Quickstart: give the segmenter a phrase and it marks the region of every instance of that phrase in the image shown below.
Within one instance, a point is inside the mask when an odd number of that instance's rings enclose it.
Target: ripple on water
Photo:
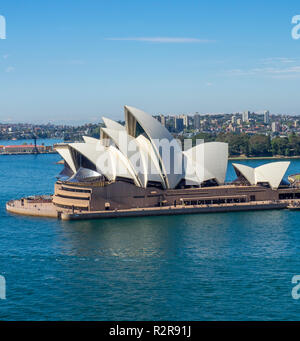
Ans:
[[[298,273],[300,236],[299,222],[300,212],[278,211],[210,214],[183,216],[157,217],[75,222],[63,222],[55,220],[13,216],[6,213],[4,205],[7,200],[23,195],[52,192],[56,174],[60,172],[61,166],[54,163],[60,159],[57,155],[41,155],[37,156],[13,156],[0,159],[0,237],[0,274],[5,275],[7,283],[7,300],[0,302],[0,319],[7,320],[258,320],[299,320],[300,305],[291,298],[291,277]],[[289,173],[296,173],[300,166],[300,161],[294,159]],[[230,165],[227,176],[232,179],[233,169]]]

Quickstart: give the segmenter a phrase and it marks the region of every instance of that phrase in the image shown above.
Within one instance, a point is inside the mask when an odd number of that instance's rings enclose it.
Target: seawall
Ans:
[[[121,209],[87,212],[89,211],[80,211],[62,210],[58,208],[50,201],[34,200],[21,199],[9,201],[6,205],[6,208],[8,212],[21,215],[54,218],[64,220],[75,220],[98,219],[129,217],[136,217],[155,216],[170,215],[193,214],[207,213],[230,212],[264,210],[284,209],[288,207],[289,201],[267,201],[240,203],[203,205],[185,206],[175,206],[157,207],[145,208]]]
[[[288,203],[265,203],[263,203],[251,204],[243,203],[245,204],[212,205],[204,207],[202,206],[196,206],[192,207],[184,206],[174,207],[174,206],[155,208],[142,208],[122,210],[106,211],[93,212],[81,213],[61,213],[60,219],[65,220],[99,219],[113,218],[130,217],[160,216],[165,215],[171,215],[194,214],[207,213],[230,212],[244,211],[263,210],[283,209],[287,208]]]

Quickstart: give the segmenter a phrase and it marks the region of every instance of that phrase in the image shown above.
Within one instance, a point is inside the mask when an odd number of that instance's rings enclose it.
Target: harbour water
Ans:
[[[300,212],[284,210],[275,211],[227,213],[160,217],[126,218],[119,219],[65,222],[52,219],[44,219],[10,215],[5,210],[5,201],[33,194],[52,194],[55,177],[63,166],[55,164],[60,158],[55,154],[43,155],[22,155],[0,156],[0,274],[6,278],[6,300],[0,300],[0,320],[300,320],[300,302],[292,298],[291,291],[294,285],[290,282],[293,276],[300,274]],[[288,174],[300,172],[300,160],[293,160]],[[263,164],[263,160],[241,162],[252,166]],[[227,177],[230,181],[235,175],[230,164]]]
[[[34,144],[34,140],[32,139],[23,139],[19,140],[0,140],[0,145],[5,145],[3,146],[10,145],[11,145]],[[56,143],[60,143],[63,141],[60,139],[50,139],[44,138],[46,139],[37,139],[37,143],[38,145],[43,144],[46,146],[51,146]]]

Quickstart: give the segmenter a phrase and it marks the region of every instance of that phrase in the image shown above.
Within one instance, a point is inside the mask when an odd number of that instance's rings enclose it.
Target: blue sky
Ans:
[[[0,15],[5,16],[7,24],[7,40],[0,40],[0,122],[61,122],[66,123],[99,122],[102,114],[118,120],[123,117],[123,105],[127,104],[138,107],[152,114],[159,113],[172,114],[187,113],[226,112],[250,110],[257,111],[268,109],[273,113],[300,114],[300,41],[291,38],[292,17],[300,13],[300,1],[245,1],[147,0],[54,0],[50,1],[30,0],[2,0],[0,4]]]

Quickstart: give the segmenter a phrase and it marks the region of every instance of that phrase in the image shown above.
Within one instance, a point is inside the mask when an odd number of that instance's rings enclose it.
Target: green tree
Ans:
[[[289,147],[289,142],[288,138],[283,138],[277,137],[273,139],[271,143],[272,147],[272,154],[275,155],[286,155],[286,149],[290,148]]]
[[[290,134],[288,138],[289,142],[290,155],[300,156],[300,136],[298,136],[294,133],[292,134]]]
[[[270,151],[271,147],[270,143],[270,139],[268,136],[262,135],[254,135],[250,137],[249,142],[249,151],[250,155],[257,156],[266,156],[270,155]]]
[[[247,134],[226,133],[220,133],[217,138],[216,140],[221,142],[225,142],[229,144],[229,155],[233,156],[237,156],[243,154],[247,156],[249,153],[249,138]]]

